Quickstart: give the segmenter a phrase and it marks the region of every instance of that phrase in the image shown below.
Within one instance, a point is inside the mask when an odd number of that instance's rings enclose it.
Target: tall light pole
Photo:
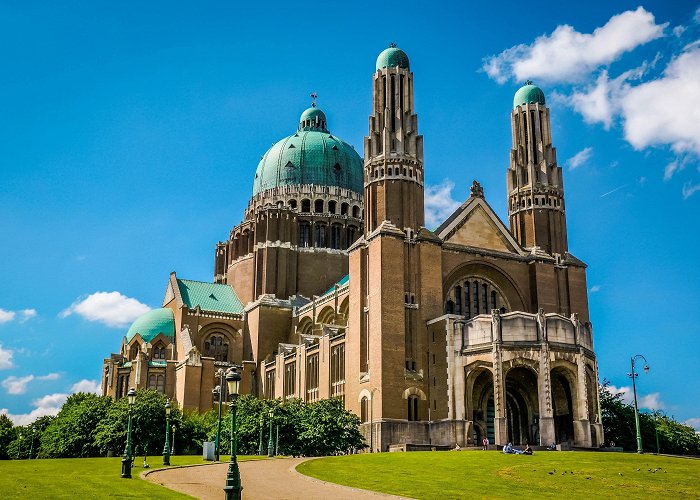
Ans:
[[[264,422],[263,419],[263,415],[261,412],[259,419],[259,438],[258,455],[262,455],[263,453],[263,446],[262,442],[263,436],[263,426]]]
[[[240,500],[242,488],[240,478],[240,474],[237,461],[237,446],[236,423],[236,403],[239,393],[241,377],[235,367],[231,367],[226,373],[226,381],[230,398],[231,428],[231,454],[227,474],[226,485],[224,489],[226,500]]]
[[[175,424],[173,424],[171,429],[172,431],[172,437],[171,456],[174,455],[175,455],[175,434],[176,428]]]
[[[211,392],[218,397],[218,416],[217,431],[215,439],[215,460],[219,462],[220,456],[220,439],[221,429],[222,407],[223,401],[225,396],[224,391],[225,387],[224,380],[226,373],[223,369],[219,369],[216,373],[220,380],[218,385]]]
[[[639,374],[635,370],[635,362],[639,359],[643,359],[645,364],[643,368],[644,372],[648,374],[650,368],[646,359],[643,355],[638,354],[631,358],[631,373],[626,374],[632,379],[634,397],[635,417],[636,431],[637,449],[637,453],[641,454],[643,453],[641,432],[640,428],[640,424],[636,390],[636,378]]]
[[[171,405],[169,399],[165,405],[166,420],[165,433],[165,443],[163,451],[163,465],[170,465],[170,440],[169,438]]]
[[[122,461],[122,469],[121,478],[131,478],[132,452],[131,434],[132,430],[132,408],[135,402],[136,396],[136,391],[132,386],[127,393],[128,403],[128,417],[127,436],[127,440]]]
[[[273,409],[271,408],[270,408],[268,413],[269,419],[269,429],[268,452],[268,457],[273,457],[274,455],[274,446],[272,434],[272,420],[274,413]]]

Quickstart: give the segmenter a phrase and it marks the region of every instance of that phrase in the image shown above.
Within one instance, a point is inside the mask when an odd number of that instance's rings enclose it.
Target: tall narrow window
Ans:
[[[471,313],[471,299],[470,286],[470,282],[466,281],[464,285],[465,301],[464,300],[465,306],[465,315],[467,318],[471,318],[472,314]]]
[[[284,367],[284,398],[294,397],[296,392],[296,365],[295,361],[290,363],[286,363]]]
[[[344,387],[345,383],[345,346],[343,342],[342,344],[334,345],[331,349],[331,397],[340,398],[344,403],[345,397]]]
[[[491,308],[493,309],[497,309],[497,298],[496,293],[497,292],[493,291],[491,293]]]
[[[319,358],[317,354],[307,356],[306,390],[307,402],[313,402],[318,400],[319,386]]]
[[[299,223],[299,247],[306,248],[310,247],[310,232],[311,234],[310,224],[306,222]]]
[[[264,397],[267,399],[275,399],[275,368],[265,371],[265,378]]]
[[[407,419],[410,421],[419,421],[418,403],[419,399],[417,395],[412,395],[407,398]]]
[[[473,284],[474,307],[474,315],[476,315],[480,314],[479,292],[479,283],[476,281],[474,281]]]
[[[337,224],[333,224],[331,227],[331,232],[330,245],[332,249],[340,249],[341,245],[341,226]]]
[[[301,212],[305,213],[309,213],[311,211],[310,206],[310,200],[306,199],[301,201]]]
[[[461,286],[457,285],[455,288],[455,314],[461,315],[462,313],[462,290]]]
[[[319,248],[326,247],[326,228],[325,224],[316,224],[315,228],[316,230],[315,246]]]
[[[488,296],[488,285],[484,283],[482,286],[483,300],[484,313],[488,315],[488,303],[489,305]]]
[[[361,399],[361,423],[364,423],[369,421],[369,401],[367,397],[366,396]]]

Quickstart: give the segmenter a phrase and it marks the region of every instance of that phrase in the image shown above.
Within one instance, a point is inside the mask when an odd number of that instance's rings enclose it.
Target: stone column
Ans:
[[[501,344],[500,314],[496,309],[492,313],[492,330],[493,346],[492,350],[493,366],[494,402],[495,415],[494,422],[495,445],[507,445],[506,408],[505,381],[503,375]]]
[[[588,412],[588,393],[586,381],[585,364],[585,359],[582,353],[579,352],[576,356],[577,366],[576,397],[576,402],[574,426],[574,438],[576,446],[591,447],[591,441],[590,424]]]
[[[539,309],[537,316],[537,320],[538,336],[540,340],[540,358],[538,379],[539,410],[540,414],[539,418],[540,446],[547,446],[554,442],[556,438],[552,406],[550,356],[548,345],[546,326],[546,320],[543,309]]]

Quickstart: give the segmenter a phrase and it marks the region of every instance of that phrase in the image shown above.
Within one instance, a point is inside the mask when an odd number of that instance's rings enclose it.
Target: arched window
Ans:
[[[311,203],[309,199],[303,199],[301,203],[301,212],[304,213],[311,213],[310,204]]]
[[[165,346],[160,342],[156,344],[152,350],[152,359],[161,360],[165,360],[167,356],[166,351],[167,353]]]
[[[289,199],[288,205],[292,210],[296,210],[297,208],[297,201],[294,199],[290,200]]]
[[[331,226],[330,243],[330,247],[333,249],[340,249],[341,245],[341,231],[342,227],[338,224],[334,224]]]
[[[213,357],[216,361],[229,362],[229,345],[227,339],[221,335],[216,335],[216,334],[209,337],[204,343],[203,356],[208,357]]]
[[[419,412],[418,405],[419,397],[416,395],[412,395],[407,398],[407,419],[410,421],[419,421]]]
[[[317,199],[314,203],[314,212],[317,213],[323,213],[324,209],[324,203],[322,199]]]
[[[369,421],[369,401],[367,397],[366,396],[361,399],[361,423],[364,423]]]
[[[138,343],[136,343],[131,347],[130,352],[129,359],[132,360],[136,360],[140,349]]]
[[[342,203],[341,206],[341,215],[348,215],[349,205],[346,203]]]
[[[352,216],[355,218],[360,218],[360,210],[359,206],[354,205],[352,211]]]
[[[327,243],[326,226],[325,224],[315,224],[315,247],[321,248],[326,247]]]
[[[328,205],[328,209],[329,213],[334,214],[336,214],[336,201],[329,201]]]
[[[446,304],[446,314],[454,314],[454,303],[452,300],[448,300]]]

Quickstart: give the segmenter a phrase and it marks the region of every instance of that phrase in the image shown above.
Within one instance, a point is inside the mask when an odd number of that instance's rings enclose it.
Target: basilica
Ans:
[[[162,306],[138,318],[123,336],[119,350],[103,361],[102,392],[115,398],[123,397],[130,387],[155,389],[171,397],[185,410],[207,411],[214,406],[212,390],[218,383],[217,372],[234,364],[242,368],[242,391],[262,398],[341,399],[347,409],[360,416],[362,431],[372,451],[475,445],[487,436],[495,445],[560,443],[578,447],[597,447],[603,443],[597,368],[589,316],[585,264],[568,252],[563,169],[558,165],[544,92],[530,81],[516,92],[510,114],[512,144],[506,176],[508,221],[502,222],[487,202],[479,182],[472,182],[470,197],[434,231],[424,225],[424,172],[423,141],[414,104],[414,76],[406,53],[393,45],[379,54],[372,78],[371,116],[362,154],[334,134],[324,112],[314,105],[302,113],[297,126],[262,155],[252,180],[252,195],[241,220],[215,248],[213,282],[187,280],[172,272],[167,281]]]

